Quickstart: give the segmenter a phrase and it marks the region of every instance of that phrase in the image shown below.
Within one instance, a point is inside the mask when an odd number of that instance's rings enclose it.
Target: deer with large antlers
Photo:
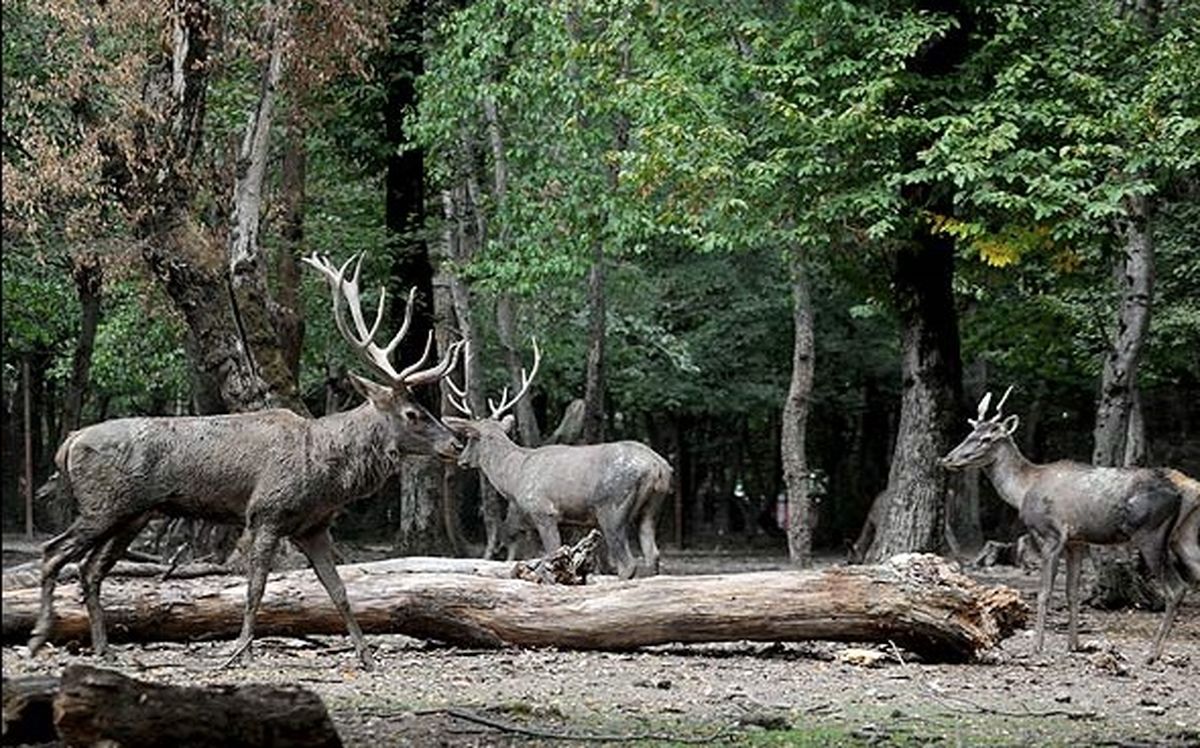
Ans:
[[[441,380],[456,364],[461,342],[451,345],[440,362],[427,367],[433,333],[421,359],[397,372],[389,358],[411,324],[413,293],[400,331],[383,348],[372,342],[383,317],[384,294],[372,327],[365,326],[358,289],[361,255],[350,280],[344,276],[353,258],[339,268],[317,255],[304,259],[329,281],[338,331],[386,382],[385,386],[351,373],[352,383],[367,401],[352,410],[311,420],[282,409],[216,416],[115,419],[72,432],[55,455],[61,477],[77,502],[78,516],[70,527],[43,547],[41,608],[28,649],[34,654],[51,635],[53,595],[59,570],[67,563],[84,558],[80,575],[95,654],[106,655],[107,637],[100,599],[100,582],[152,516],[186,516],[245,526],[249,542],[247,595],[241,633],[226,666],[248,652],[269,570],[280,540],[287,537],[304,553],[344,620],[364,669],[374,665],[332,557],[330,526],[336,514],[353,499],[373,493],[397,470],[404,454],[437,455],[448,460],[456,459],[462,444],[447,427],[416,402],[410,388]],[[342,303],[349,307],[354,329],[346,321]]]
[[[1187,592],[1200,581],[1200,483],[1173,469],[1100,467],[1069,461],[1035,465],[1024,457],[1011,439],[1020,421],[1016,415],[1002,416],[1002,408],[1013,388],[1009,386],[991,417],[987,417],[991,393],[981,398],[976,418],[968,419],[973,431],[940,462],[947,470],[981,466],[1003,500],[1015,507],[1041,550],[1041,573],[1037,615],[1036,649],[1042,651],[1047,610],[1060,556],[1066,555],[1066,590],[1069,610],[1068,645],[1072,651],[1078,648],[1079,585],[1082,555],[1088,544],[1106,545],[1129,544],[1137,548],[1163,590],[1166,603],[1164,617],[1155,636],[1148,660],[1159,658],[1178,607]]]
[[[633,578],[638,568],[630,550],[628,535],[632,523],[636,520],[643,559],[650,574],[659,572],[659,553],[656,543],[656,523],[664,499],[670,490],[672,471],[668,462],[647,446],[633,440],[591,445],[550,445],[534,448],[520,447],[509,438],[515,419],[506,413],[528,391],[540,364],[540,352],[534,339],[534,364],[529,374],[522,368],[520,389],[510,399],[506,386],[498,404],[488,398],[489,417],[476,417],[469,406],[465,387],[458,387],[451,378],[445,379],[451,404],[468,418],[445,417],[445,424],[468,439],[459,459],[460,466],[479,468],[499,493],[528,517],[536,528],[547,556],[561,546],[559,520],[596,522],[604,538],[611,558],[621,578]]]

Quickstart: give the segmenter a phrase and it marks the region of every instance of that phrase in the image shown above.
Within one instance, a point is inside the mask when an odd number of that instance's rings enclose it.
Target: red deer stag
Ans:
[[[1200,483],[1173,469],[1100,467],[1068,461],[1034,465],[1021,454],[1011,438],[1019,423],[1017,415],[1002,416],[1003,405],[1013,388],[1009,386],[991,418],[985,418],[992,394],[986,394],[979,403],[977,418],[968,420],[973,431],[940,462],[947,470],[981,466],[1004,501],[1015,507],[1041,550],[1041,574],[1037,616],[1036,649],[1042,650],[1047,609],[1060,556],[1066,552],[1066,588],[1069,610],[1068,647],[1078,649],[1078,614],[1080,565],[1087,544],[1110,545],[1129,543],[1138,549],[1163,590],[1167,606],[1148,659],[1152,661],[1159,657],[1179,605],[1189,589],[1200,582]]]
[[[353,258],[339,269],[317,255],[304,259],[329,280],[337,329],[388,384],[384,386],[351,373],[351,381],[367,401],[353,410],[310,420],[284,409],[215,416],[112,419],[71,433],[55,455],[59,470],[79,509],[73,525],[43,546],[41,610],[28,647],[33,654],[47,641],[53,622],[53,591],[62,565],[85,557],[81,577],[95,654],[107,655],[107,637],[100,600],[100,583],[142,528],[156,515],[196,517],[230,524],[244,524],[249,542],[247,595],[241,634],[225,666],[247,653],[269,570],[280,538],[289,538],[305,555],[345,621],[363,668],[373,668],[373,661],[351,609],[331,553],[330,525],[338,511],[355,498],[374,493],[399,466],[403,454],[432,454],[455,460],[462,445],[450,430],[414,400],[409,388],[438,381],[454,368],[462,341],[451,345],[440,362],[426,368],[432,335],[420,360],[397,372],[389,359],[410,325],[414,294],[409,295],[405,319],[395,337],[382,349],[373,342],[385,309],[382,292],[374,325],[368,331],[363,317],[358,286],[361,256],[349,281],[344,275]],[[347,304],[357,333],[350,330],[341,307]]]
[[[528,517],[537,530],[547,555],[561,546],[559,520],[595,521],[605,539],[609,554],[622,579],[632,578],[638,569],[629,547],[628,534],[632,521],[638,522],[640,546],[645,564],[651,573],[658,574],[659,562],[655,525],[665,497],[670,490],[672,471],[668,462],[646,445],[632,441],[587,445],[549,445],[536,448],[519,447],[508,436],[515,422],[511,415],[504,415],[528,390],[540,364],[540,352],[534,339],[534,362],[531,374],[522,369],[520,390],[510,400],[505,387],[499,405],[489,399],[490,418],[476,418],[469,409],[465,389],[458,387],[450,377],[445,380],[451,392],[450,403],[469,418],[445,417],[445,424],[468,439],[459,461],[462,466],[479,468],[496,490]]]

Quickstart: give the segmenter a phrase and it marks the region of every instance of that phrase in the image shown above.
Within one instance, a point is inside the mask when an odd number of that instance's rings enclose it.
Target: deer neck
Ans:
[[[316,422],[314,444],[317,459],[322,460],[324,464],[337,466],[334,472],[347,500],[374,493],[399,468],[402,455],[395,444],[388,418],[368,402],[354,409],[319,418]]]
[[[1000,497],[1007,503],[1019,510],[1024,497],[1036,479],[1037,466],[1025,458],[1010,438],[1006,438],[996,446],[996,457],[984,469]]]
[[[519,466],[524,460],[528,450],[518,445],[505,435],[497,433],[487,435],[479,446],[479,466],[494,487],[503,492],[513,477],[519,474]]]

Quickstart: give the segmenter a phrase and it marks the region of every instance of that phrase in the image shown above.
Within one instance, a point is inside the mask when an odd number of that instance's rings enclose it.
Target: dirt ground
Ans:
[[[833,746],[990,745],[1200,746],[1200,602],[1195,594],[1181,610],[1163,661],[1147,666],[1143,659],[1160,614],[1136,611],[1106,612],[1084,608],[1082,618],[1083,653],[1066,652],[1066,613],[1060,574],[1044,654],[1032,652],[1032,631],[1021,631],[975,665],[927,665],[892,647],[878,647],[888,657],[876,668],[844,664],[836,659],[846,645],[826,643],[670,645],[623,653],[544,650],[478,650],[443,646],[400,636],[368,636],[377,657],[377,671],[361,672],[346,637],[264,638],[257,642],[253,661],[237,669],[216,669],[231,641],[117,646],[113,667],[136,678],[180,684],[270,682],[302,684],[322,695],[346,746],[515,746],[598,745],[616,741],[641,745]],[[666,553],[663,573],[687,574],[786,568],[783,556]],[[3,646],[5,676],[57,673],[70,662],[94,663],[88,653],[53,647],[31,660],[21,646]],[[984,582],[1014,585],[1033,606],[1036,580],[1033,574],[1004,567],[970,573]]]

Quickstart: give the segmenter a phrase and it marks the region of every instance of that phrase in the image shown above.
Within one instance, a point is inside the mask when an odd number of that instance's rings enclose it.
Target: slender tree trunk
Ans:
[[[1144,451],[1140,418],[1133,418],[1137,396],[1136,375],[1142,349],[1149,325],[1154,278],[1154,248],[1150,228],[1151,203],[1147,197],[1133,196],[1127,199],[1127,212],[1121,228],[1125,242],[1122,255],[1115,268],[1115,277],[1120,297],[1116,326],[1103,364],[1094,436],[1093,463],[1099,465],[1123,465],[1127,452],[1126,444],[1132,434],[1129,456],[1140,456],[1138,451]]]
[[[875,562],[903,552],[936,550],[941,548],[947,486],[947,474],[938,467],[938,459],[949,450],[961,383],[961,369],[957,320],[951,285],[953,270],[953,246],[951,241],[925,233],[897,254],[894,278],[897,308],[901,322],[902,350],[901,374],[903,387],[901,417],[887,488],[892,498],[882,525],[878,529],[868,557]]]
[[[298,259],[304,253],[304,219],[307,154],[303,114],[298,104],[293,104],[290,112],[282,162],[281,186],[282,210],[281,242],[276,255],[276,274],[278,289],[274,311],[274,320],[279,333],[283,357],[293,384],[298,386],[300,363],[304,333],[304,310],[300,292],[300,271]]]
[[[1118,228],[1124,239],[1123,252],[1113,271],[1120,297],[1116,326],[1103,364],[1094,438],[1093,463],[1099,465],[1137,465],[1145,456],[1145,439],[1136,374],[1150,319],[1154,279],[1154,248],[1150,225],[1152,203],[1148,197],[1134,196],[1127,199],[1125,217]],[[1097,578],[1088,601],[1106,608],[1118,608],[1133,605],[1156,605],[1162,598],[1137,565],[1137,554],[1127,549],[1108,549],[1096,555]]]
[[[601,443],[605,437],[605,414],[604,403],[606,316],[605,263],[602,244],[598,240],[593,247],[592,265],[588,277],[588,342],[585,375],[583,442],[589,444]]]
[[[514,393],[520,389],[522,364],[517,342],[515,302],[510,293],[501,291],[496,300],[496,326],[509,375],[510,385]],[[493,157],[493,197],[498,211],[506,204],[508,185],[508,165],[503,133],[498,111],[493,99],[485,98],[482,103]],[[519,400],[515,407],[520,442],[523,446],[536,447],[541,444],[541,436],[530,396]],[[507,223],[502,225],[499,241],[502,246],[507,243]]]
[[[304,415],[309,414],[297,391],[296,382],[272,314],[273,301],[268,287],[267,274],[268,259],[262,253],[258,239],[275,104],[284,68],[284,51],[289,43],[292,9],[288,0],[266,6],[263,36],[270,50],[262,74],[260,93],[256,108],[251,114],[239,152],[229,247],[229,279],[233,305],[233,315],[251,371],[268,383],[268,404],[286,407]]]
[[[810,483],[806,450],[806,424],[811,398],[814,364],[813,310],[804,257],[797,257],[793,260],[792,275],[794,341],[793,345],[791,381],[783,409],[780,442],[780,453],[787,494],[788,527],[787,532],[789,555],[792,562],[802,567],[809,567],[812,562],[812,536],[813,520],[809,489]]]
[[[60,442],[65,439],[69,432],[80,427],[83,406],[89,384],[93,349],[100,316],[103,272],[98,256],[93,253],[83,253],[73,258],[72,274],[81,307],[81,323],[72,362],[72,375],[64,397],[64,405],[58,438]]]

